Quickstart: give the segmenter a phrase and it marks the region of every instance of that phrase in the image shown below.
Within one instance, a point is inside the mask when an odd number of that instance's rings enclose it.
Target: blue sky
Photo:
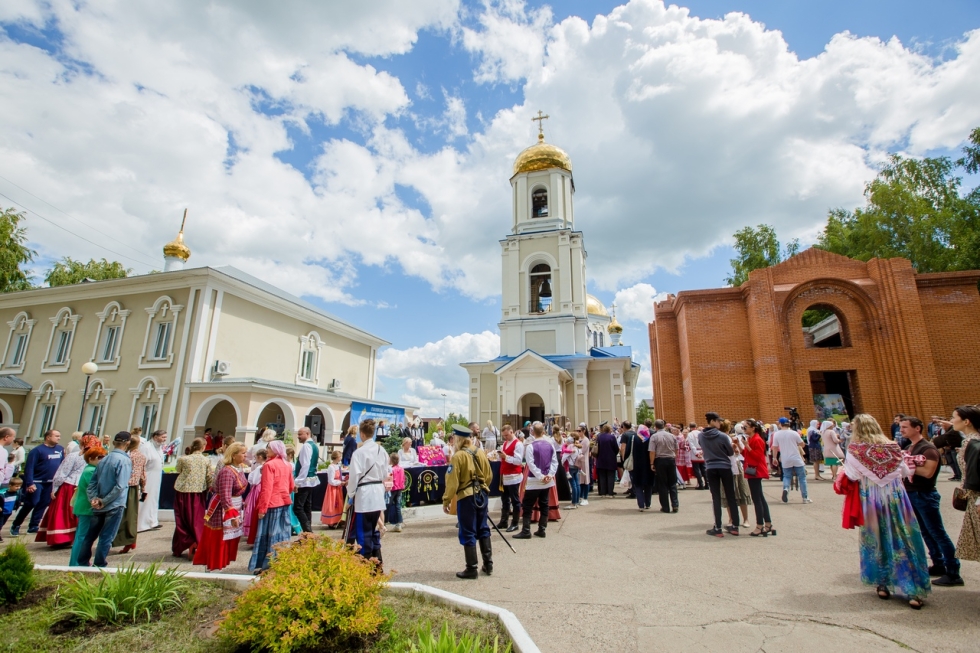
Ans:
[[[980,4],[964,0],[929,3],[692,0],[688,16],[653,0],[606,2],[381,2],[368,7],[295,2],[272,14],[231,3],[115,6],[107,11],[26,1],[0,6],[0,107],[7,118],[0,127],[0,202],[28,210],[30,235],[44,263],[64,256],[117,258],[142,273],[159,264],[159,247],[174,234],[183,206],[191,207],[187,238],[196,265],[237,265],[393,342],[382,358],[379,398],[441,410],[443,392],[463,406],[466,379],[455,364],[492,351],[499,313],[499,240],[508,230],[509,164],[534,137],[530,117],[539,107],[552,116],[545,126],[549,140],[567,149],[575,165],[577,221],[589,251],[590,291],[608,305],[618,299],[627,341],[648,368],[646,326],[655,294],[723,285],[732,253],[727,238],[744,224],[773,223],[783,237],[812,242],[829,207],[860,205],[862,187],[887,151],[918,155],[955,153],[979,118]],[[646,375],[639,394],[652,394]]]

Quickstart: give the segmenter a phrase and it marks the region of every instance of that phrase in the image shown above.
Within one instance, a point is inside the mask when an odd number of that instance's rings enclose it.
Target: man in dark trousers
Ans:
[[[650,464],[656,475],[656,485],[662,512],[667,513],[677,513],[679,509],[676,464],[677,442],[675,437],[665,430],[666,421],[657,419],[653,426],[657,430],[650,436],[649,449],[649,456]]]
[[[489,576],[493,572],[491,533],[488,521],[489,485],[492,479],[492,471],[485,453],[475,443],[479,441],[480,429],[477,423],[471,422],[469,428],[453,425],[458,449],[451,459],[445,478],[445,491],[443,499],[444,512],[451,514],[451,502],[456,499],[456,512],[459,524],[458,536],[460,544],[464,547],[466,569],[455,575],[462,579],[478,579],[477,543],[483,560],[482,570]]]
[[[558,466],[558,459],[554,448],[550,440],[545,439],[545,426],[537,420],[532,426],[533,439],[525,444],[525,461],[528,471],[522,508],[522,530],[513,539],[528,539],[532,537],[530,528],[533,509],[537,505],[539,512],[538,528],[534,536],[545,538],[549,517],[549,504],[550,488],[555,487],[555,476]]]
[[[61,435],[58,431],[52,429],[45,432],[43,443],[33,448],[27,455],[23,477],[24,501],[11,526],[10,532],[12,536],[18,536],[20,527],[30,514],[31,515],[27,533],[36,533],[44,514],[52,499],[52,482],[56,472],[64,458],[64,450],[59,443]]]
[[[503,490],[501,501],[502,510],[500,520],[496,527],[512,532],[517,530],[521,512],[521,503],[519,493],[523,475],[524,445],[516,436],[511,425],[504,425],[502,429],[503,443],[501,449],[502,456],[500,469],[500,473]],[[507,524],[512,512],[512,524]]]
[[[127,452],[132,435],[124,430],[115,435],[111,452],[99,462],[86,488],[78,488],[86,493],[92,508],[92,517],[78,558],[80,566],[88,566],[93,544],[98,541],[94,558],[94,567],[107,567],[107,556],[122,521],[125,510],[128,485],[132,470],[132,462]]]
[[[911,416],[903,416],[900,422],[901,436],[910,443],[908,453],[912,456],[924,456],[925,462],[915,468],[914,475],[904,480],[905,487],[933,565],[929,569],[930,576],[940,576],[931,583],[937,586],[961,586],[965,584],[959,572],[960,562],[956,556],[956,549],[945,529],[940,510],[941,498],[936,488],[940,465],[940,455],[937,447],[923,437],[923,423],[918,418]]]
[[[706,476],[712,499],[714,518],[714,527],[706,531],[709,536],[724,537],[725,531],[722,530],[722,516],[721,489],[724,488],[730,514],[737,517],[739,513],[734,487],[734,477],[731,466],[731,458],[734,454],[730,436],[720,430],[722,419],[716,412],[709,412],[705,414],[708,427],[703,430],[699,438],[705,461]],[[738,523],[736,520],[731,526],[726,527],[728,534],[739,536]]]

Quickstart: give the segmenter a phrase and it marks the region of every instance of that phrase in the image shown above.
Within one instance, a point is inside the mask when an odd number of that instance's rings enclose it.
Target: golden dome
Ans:
[[[614,315],[608,327],[609,333],[617,333],[621,334],[623,332],[623,328]]]
[[[174,240],[164,245],[163,250],[165,257],[176,257],[186,262],[189,258],[191,254],[191,250],[185,245],[183,238],[183,232],[182,229]]]
[[[559,168],[572,173],[572,166],[569,156],[561,149],[544,141],[544,135],[539,133],[537,143],[522,151],[515,160],[513,170],[515,175],[521,173],[555,168]]]
[[[605,317],[608,317],[608,313],[606,307],[595,297],[590,294],[587,297],[587,314]]]

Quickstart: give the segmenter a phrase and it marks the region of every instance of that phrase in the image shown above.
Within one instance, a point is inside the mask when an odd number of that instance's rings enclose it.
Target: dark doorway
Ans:
[[[855,411],[855,399],[853,390],[856,386],[856,373],[853,369],[845,371],[810,371],[810,377],[811,387],[813,395],[841,395],[849,418],[853,418]]]
[[[545,415],[543,406],[531,406],[529,409],[529,418],[531,422],[539,421],[544,422]]]
[[[305,426],[310,429],[311,434],[316,442],[321,445],[324,443],[325,430],[324,425],[325,422],[323,412],[318,408],[314,408],[305,418]]]

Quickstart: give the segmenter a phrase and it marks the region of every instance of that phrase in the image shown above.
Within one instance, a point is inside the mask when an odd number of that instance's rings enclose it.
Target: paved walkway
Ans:
[[[494,535],[496,572],[477,581],[459,581],[453,573],[463,567],[452,519],[410,523],[402,533],[390,533],[382,541],[386,567],[396,572],[396,580],[425,583],[513,610],[543,651],[562,653],[593,652],[764,651],[768,653],[858,647],[864,651],[974,652],[979,650],[977,616],[980,611],[980,564],[964,562],[965,588],[936,588],[924,610],[915,613],[899,600],[882,601],[858,580],[857,532],[840,529],[840,501],[828,483],[810,483],[813,505],[802,505],[796,492],[788,505],[779,502],[780,484],[771,481],[765,486],[778,536],[767,538],[734,537],[712,538],[703,534],[711,522],[709,492],[681,491],[679,514],[639,513],[631,499],[593,499],[588,507],[564,512],[566,518],[549,526],[547,540],[514,541],[516,556]],[[141,534],[137,551],[128,556],[113,556],[113,562],[177,562],[168,554],[172,526],[168,523],[161,531]],[[963,516],[946,505],[954,484],[940,480],[946,522],[955,541]],[[68,554],[30,543],[39,563],[64,564]],[[249,552],[244,550],[231,571],[244,570]]]

